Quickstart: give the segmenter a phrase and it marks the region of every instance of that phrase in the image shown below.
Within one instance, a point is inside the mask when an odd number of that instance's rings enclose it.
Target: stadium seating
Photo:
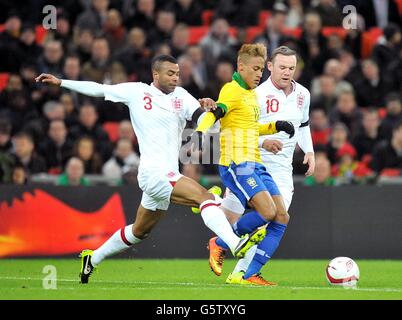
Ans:
[[[399,10],[399,14],[402,15],[402,0],[395,0]]]
[[[197,26],[189,27],[189,37],[188,41],[190,45],[198,44],[201,39],[207,34],[209,30],[209,26],[205,25],[203,26]]]
[[[383,33],[382,29],[378,28],[374,27],[376,28],[371,28],[370,30],[363,32],[362,36],[362,40],[361,47],[362,45],[361,51],[362,49],[361,54],[363,59],[369,57],[374,47],[378,40],[382,35]]]
[[[251,26],[253,27],[248,27],[246,30],[246,41],[250,43],[252,43],[256,37],[264,31],[264,28],[262,28],[259,26]]]
[[[202,13],[202,22],[204,26],[209,26],[211,23],[214,15],[214,11],[212,10],[204,10]]]
[[[41,25],[36,25],[35,29],[36,37],[36,42],[39,44],[43,44],[43,43],[46,38],[48,31]]]
[[[345,38],[347,34],[347,30],[341,27],[323,27],[321,31],[324,36],[327,37],[328,37],[334,34],[338,35],[339,37],[343,39]]]
[[[105,122],[102,126],[103,128],[107,133],[111,142],[116,142],[119,138],[119,131],[118,133],[119,127],[119,122],[114,122],[110,121],[109,122]]]
[[[262,28],[264,28],[266,25],[267,20],[269,19],[271,15],[271,11],[265,10],[264,10],[259,13],[259,19],[258,26]]]
[[[9,77],[9,73],[0,73],[0,91],[2,91],[7,85]]]
[[[397,177],[401,175],[401,171],[400,169],[390,168],[386,168],[382,170],[380,174],[381,177]]]

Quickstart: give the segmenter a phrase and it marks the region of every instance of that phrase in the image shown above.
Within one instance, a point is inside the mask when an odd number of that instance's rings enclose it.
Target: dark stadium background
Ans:
[[[139,151],[135,136],[130,128],[128,110],[125,106],[87,97],[62,89],[35,83],[34,78],[44,71],[65,79],[93,81],[110,84],[128,81],[151,82],[150,61],[156,54],[167,53],[177,57],[181,70],[181,85],[196,97],[209,97],[216,99],[221,86],[230,79],[235,66],[237,51],[244,42],[265,42],[270,53],[277,46],[283,44],[296,49],[300,56],[295,79],[311,91],[310,124],[316,155],[320,157],[314,177],[304,178],[303,153],[297,149],[294,157],[295,197],[290,212],[293,218],[277,257],[294,258],[321,258],[348,254],[357,258],[386,258],[401,259],[402,163],[402,129],[396,130],[402,122],[402,55],[401,24],[402,0],[388,0],[388,11],[374,8],[373,1],[273,1],[251,0],[205,1],[99,0],[33,1],[2,0],[0,4],[0,177],[1,185],[0,236],[10,236],[7,217],[26,192],[42,189],[62,202],[84,212],[99,209],[114,192],[119,194],[126,223],[132,222],[140,197],[136,179]],[[199,218],[193,217],[190,210],[173,206],[151,240],[139,246],[138,253],[140,257],[177,257],[204,257],[203,244],[209,235]],[[181,165],[183,172],[207,187],[219,182],[215,165],[194,165]],[[192,231],[187,241],[198,241],[199,247],[174,252],[167,249],[163,242],[166,237],[173,240],[184,227]],[[66,182],[65,167],[71,156],[81,159],[85,174],[76,190]],[[46,30],[42,24],[50,11],[44,13],[42,9],[49,4],[56,8],[57,28]],[[349,13],[341,10],[348,5],[353,5],[359,15],[354,29],[345,29],[342,24]],[[117,145],[121,138],[130,139],[132,146],[131,160],[122,157]],[[217,146],[211,144],[209,151],[216,154]],[[189,2],[191,7],[185,9],[182,3]],[[298,247],[302,241],[311,246]],[[19,214],[29,214],[23,209]]]

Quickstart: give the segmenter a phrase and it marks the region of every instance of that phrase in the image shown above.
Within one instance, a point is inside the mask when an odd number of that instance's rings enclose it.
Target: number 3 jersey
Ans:
[[[272,135],[259,136],[259,147],[265,139],[276,140],[280,140],[283,144],[283,149],[276,154],[269,152],[264,149],[260,148],[262,161],[266,164],[270,172],[276,170],[284,172],[292,172],[292,167],[293,155],[298,137],[298,129],[302,123],[307,123],[309,118],[310,93],[304,86],[292,80],[292,91],[287,97],[282,89],[277,88],[270,77],[255,89],[260,109],[260,114],[259,123],[266,123],[279,120],[291,121],[295,128],[295,135],[290,140],[288,134],[284,132],[280,132]]]
[[[130,118],[138,140],[141,157],[139,171],[147,170],[154,170],[160,172],[178,171],[178,162],[182,139],[182,133],[186,124],[186,120],[190,120],[195,110],[200,107],[199,102],[183,88],[177,87],[171,94],[166,94],[161,91],[152,84],[150,85],[139,82],[133,82],[114,85],[104,85],[105,100],[125,103],[129,108]]]

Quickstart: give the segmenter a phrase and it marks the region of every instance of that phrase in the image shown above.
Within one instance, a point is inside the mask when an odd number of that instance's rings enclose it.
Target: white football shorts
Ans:
[[[143,170],[138,175],[138,182],[139,186],[143,192],[141,204],[144,208],[152,211],[159,210],[167,210],[169,206],[170,202],[171,194],[175,184],[183,175],[177,171],[163,172],[159,171]]]

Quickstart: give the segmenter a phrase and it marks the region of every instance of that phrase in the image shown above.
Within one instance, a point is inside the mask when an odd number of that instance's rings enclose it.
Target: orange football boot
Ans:
[[[216,239],[217,241],[218,237],[214,237],[209,240],[207,247],[208,248],[210,253],[209,258],[209,264],[212,271],[219,277],[222,273],[222,268],[224,260],[226,253],[227,250],[220,246],[216,244]]]
[[[260,273],[258,273],[252,276],[247,279],[242,278],[241,284],[247,284],[261,286],[276,286],[277,284],[278,283],[271,282],[264,279]]]

